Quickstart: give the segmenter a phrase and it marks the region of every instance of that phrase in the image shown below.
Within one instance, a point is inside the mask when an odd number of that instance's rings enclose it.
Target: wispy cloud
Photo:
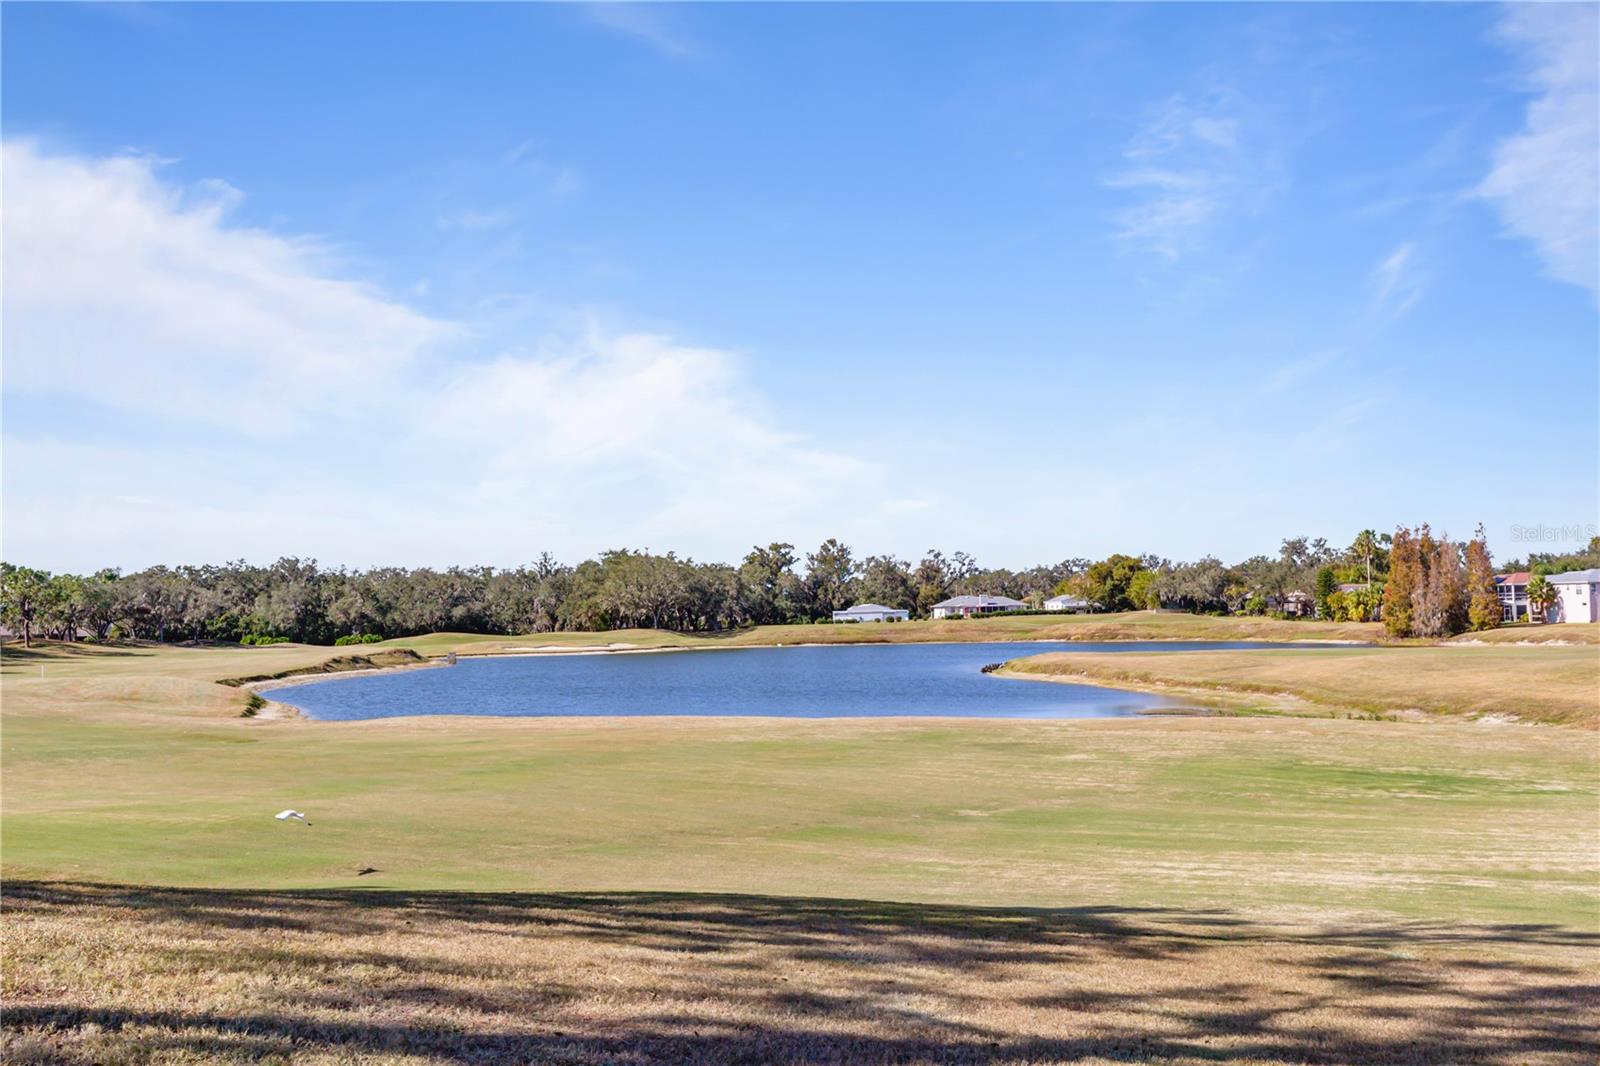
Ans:
[[[1508,7],[1499,25],[1498,37],[1518,52],[1529,69],[1529,81],[1538,94],[1528,105],[1523,129],[1497,146],[1492,170],[1476,191],[1497,205],[1508,233],[1534,243],[1550,276],[1600,294],[1600,98],[1600,10],[1594,4],[1517,4]]]
[[[1344,355],[1343,350],[1336,348],[1315,352],[1309,355],[1282,363],[1262,378],[1256,392],[1257,397],[1272,395],[1300,388],[1322,371],[1342,359]]]
[[[505,165],[513,167],[534,179],[534,184],[545,193],[558,199],[564,199],[581,193],[585,185],[579,172],[569,164],[553,162],[543,156],[541,143],[537,140],[529,139],[521,142],[505,154],[503,161]]]
[[[737,353],[593,324],[575,334],[550,335],[512,351],[488,347],[471,324],[430,317],[372,286],[336,276],[333,257],[314,243],[234,224],[228,212],[237,195],[173,185],[150,160],[51,155],[28,143],[7,142],[3,148],[5,274],[3,334],[7,410],[28,410],[6,439],[7,550],[44,559],[76,545],[81,557],[136,562],[213,557],[221,545],[252,555],[296,549],[342,560],[433,560],[451,543],[506,562],[538,548],[585,553],[623,536],[632,543],[704,543],[706,529],[740,529],[751,512],[774,528],[808,532],[817,514],[862,512],[881,499],[878,466],[785,428],[746,379]],[[105,420],[146,430],[109,448],[95,441],[94,427]]]
[[[1236,206],[1241,199],[1263,190],[1262,161],[1244,148],[1241,138],[1241,123],[1226,93],[1216,93],[1196,102],[1181,94],[1167,98],[1124,151],[1126,167],[1103,180],[1107,187],[1129,191],[1134,201],[1117,215],[1119,238],[1132,245],[1152,251],[1169,262],[1175,262],[1194,246],[1223,212]]]
[[[1412,242],[1405,242],[1398,246],[1376,264],[1371,274],[1375,306],[1380,313],[1391,319],[1401,317],[1414,306],[1423,294],[1424,278],[1415,261],[1416,245]]]
[[[691,55],[694,49],[663,17],[661,5],[646,3],[596,2],[584,4],[584,10],[590,19],[600,25],[643,41],[665,55],[680,58]]]

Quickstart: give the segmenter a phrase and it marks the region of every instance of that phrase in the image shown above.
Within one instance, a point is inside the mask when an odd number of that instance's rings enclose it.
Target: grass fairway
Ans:
[[[1594,647],[1553,645],[1520,646],[1492,643],[1388,648],[1288,649],[1265,655],[1233,651],[1211,651],[1169,655],[1142,653],[1080,653],[1035,655],[1007,664],[1008,675],[1127,686],[1162,692],[1223,707],[1297,712],[1487,716],[1600,729],[1600,654]]]
[[[314,663],[329,649],[49,649],[3,660],[5,1017],[7,1062],[923,1062],[1593,1062],[1596,1057],[1600,789],[1594,734],[1567,728],[1280,718],[1202,718],[1081,721],[657,719],[391,719],[353,724],[240,718],[247,696],[212,680]],[[1586,649],[1460,648],[1437,654],[1538,656]],[[277,824],[270,815],[288,805],[308,811],[314,826]],[[433,652],[462,642],[443,636],[409,643]]]

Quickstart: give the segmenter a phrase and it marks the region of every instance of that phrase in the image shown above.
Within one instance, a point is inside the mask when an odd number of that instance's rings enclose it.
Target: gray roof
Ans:
[[[1596,568],[1549,575],[1547,579],[1551,584],[1573,584],[1600,583],[1600,568]]]
[[[937,608],[977,608],[986,607],[1019,608],[1027,606],[1020,601],[1003,596],[977,595],[962,595],[952,597],[934,605]]]
[[[902,610],[874,603],[866,603],[853,606],[845,610],[834,612],[838,614],[871,613],[880,613],[901,611]]]
[[[1048,603],[1059,603],[1088,606],[1090,602],[1085,599],[1067,594],[1064,594],[1051,597],[1044,602]]]

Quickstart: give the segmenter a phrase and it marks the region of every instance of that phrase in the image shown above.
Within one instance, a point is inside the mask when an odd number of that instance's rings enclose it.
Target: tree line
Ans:
[[[1448,536],[1435,536],[1427,523],[1413,529],[1401,527],[1392,537],[1387,575],[1382,596],[1382,617],[1388,632],[1400,636],[1439,637],[1492,628],[1500,624],[1503,610],[1494,578],[1496,572],[1481,524],[1472,539],[1464,544],[1452,542]],[[1546,610],[1556,599],[1554,588],[1545,578],[1551,573],[1600,567],[1600,537],[1592,538],[1584,552],[1534,555],[1531,563],[1518,560],[1508,567],[1509,572],[1532,567],[1528,598],[1536,611]]]
[[[857,557],[851,548],[832,538],[802,556],[787,542],[754,548],[737,567],[624,548],[569,567],[546,553],[528,565],[503,569],[489,567],[326,569],[313,560],[283,558],[266,567],[238,561],[220,565],[155,567],[127,574],[108,568],[89,575],[61,574],[0,562],[0,618],[16,635],[68,639],[84,633],[96,639],[194,640],[264,642],[277,638],[322,645],[359,634],[394,637],[441,631],[499,634],[651,628],[681,631],[722,631],[754,625],[820,622],[861,599],[889,603],[925,616],[933,604],[954,594],[996,592],[1037,602],[1089,562],[1075,559],[1021,571],[981,568],[968,553],[931,551],[915,566],[891,556]]]
[[[1105,611],[1162,608],[1217,614],[1311,614],[1334,619],[1370,620],[1382,609],[1396,631],[1426,635],[1488,621],[1493,575],[1481,534],[1465,548],[1422,528],[1381,535],[1366,529],[1342,550],[1317,537],[1283,539],[1278,550],[1228,565],[1211,556],[1180,564],[1152,555],[1114,554],[1104,559],[1071,558],[1022,570],[984,568],[968,553],[931,550],[915,564],[888,554],[861,556],[835,538],[802,555],[786,542],[753,548],[737,566],[622,548],[570,566],[545,553],[528,565],[503,569],[489,567],[332,569],[292,557],[262,567],[242,561],[202,566],[159,566],[126,574],[110,568],[86,575],[56,574],[0,562],[0,620],[17,635],[72,639],[83,633],[95,639],[263,641],[279,638],[320,645],[363,636],[388,638],[440,631],[499,634],[651,628],[705,632],[765,624],[816,623],[857,602],[875,602],[926,618],[935,603],[959,594],[1005,595],[1038,609],[1049,596],[1070,593]]]

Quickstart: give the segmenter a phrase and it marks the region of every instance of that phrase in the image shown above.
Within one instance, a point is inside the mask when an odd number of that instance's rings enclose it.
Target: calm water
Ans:
[[[329,679],[275,689],[270,698],[293,705],[318,719],[354,720],[407,715],[580,716],[691,715],[817,717],[884,716],[942,716],[1020,718],[1098,717],[1127,715],[1175,704],[1158,696],[1093,686],[1012,680],[981,674],[982,665],[1049,651],[1182,651],[1287,647],[1253,643],[1124,643],[1102,644],[1019,643],[914,644],[734,649],[669,653],[463,658],[456,666]]]

